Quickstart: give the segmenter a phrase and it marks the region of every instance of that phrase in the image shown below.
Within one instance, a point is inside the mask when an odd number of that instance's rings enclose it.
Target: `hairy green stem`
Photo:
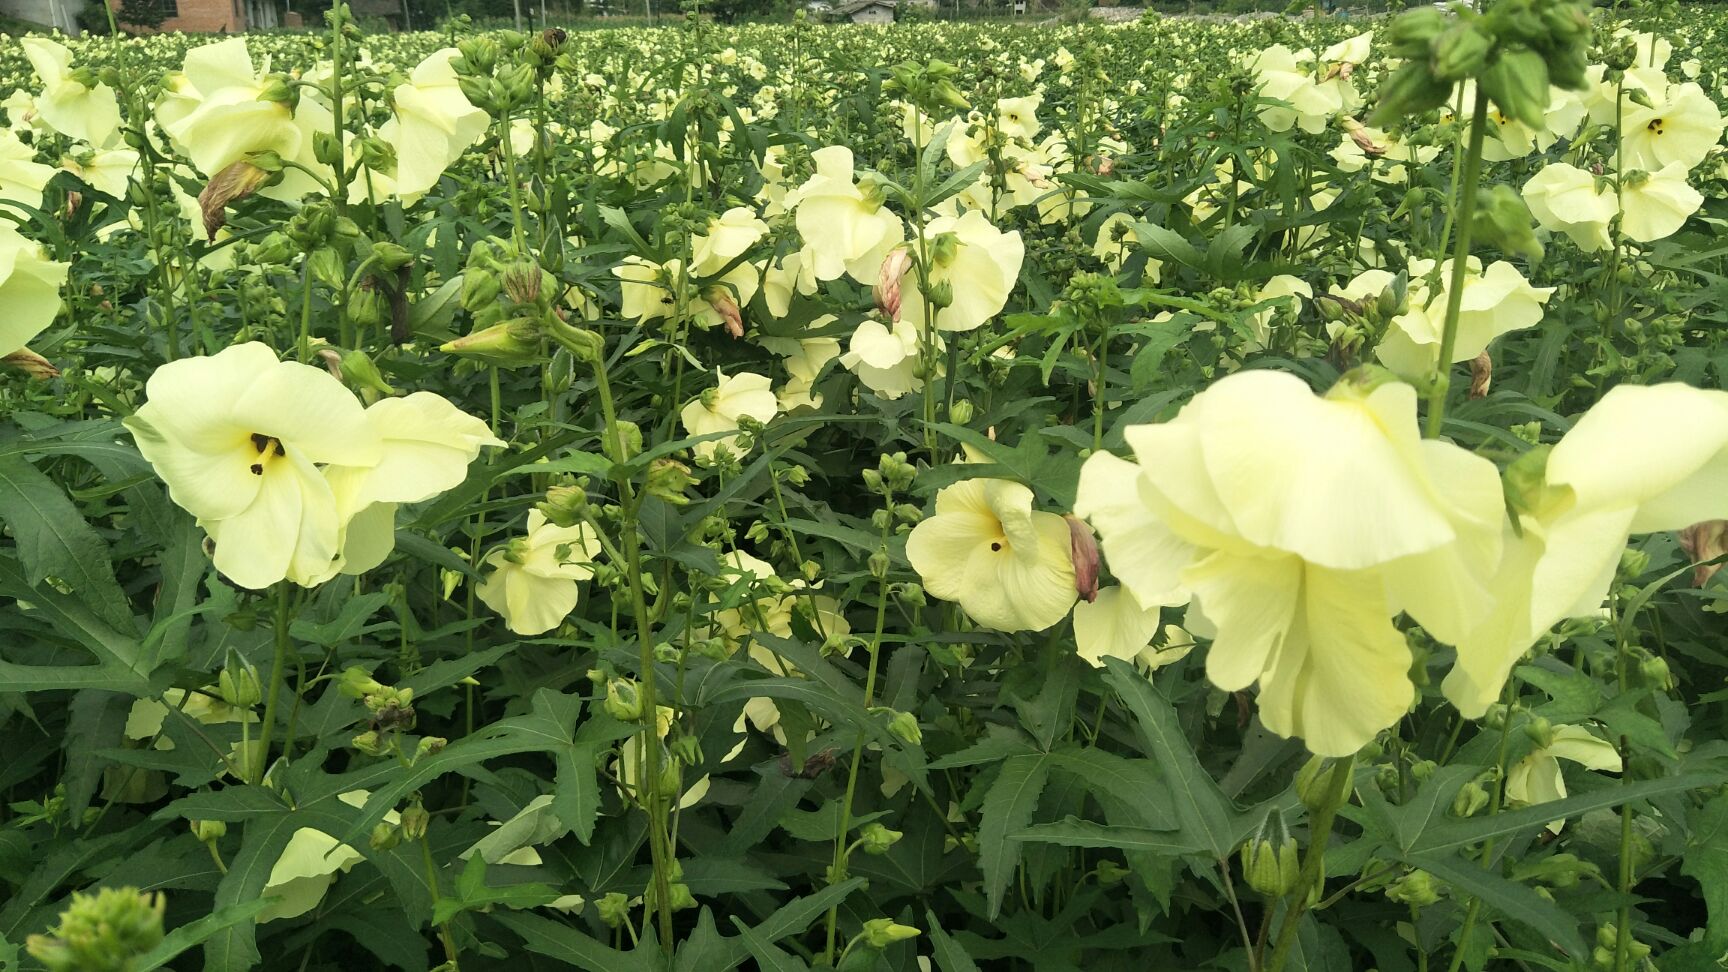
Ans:
[[[1457,341],[1458,324],[1469,256],[1487,115],[1487,97],[1484,89],[1478,86],[1474,101],[1459,193],[1453,202],[1458,216],[1453,251],[1444,327],[1435,372],[1430,390],[1425,435],[1429,438],[1437,438],[1443,429],[1453,356]]]
[[[1272,955],[1265,967],[1266,972],[1282,972],[1289,959],[1297,938],[1297,931],[1312,891],[1324,882],[1324,855],[1331,836],[1332,825],[1338,810],[1348,799],[1353,779],[1354,759],[1353,755],[1336,761],[1327,778],[1326,791],[1310,822],[1309,845],[1304,852],[1301,869],[1295,886],[1286,897],[1286,913],[1279,930]]]

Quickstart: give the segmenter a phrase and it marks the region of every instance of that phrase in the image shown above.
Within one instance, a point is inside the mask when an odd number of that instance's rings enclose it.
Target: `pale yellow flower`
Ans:
[[[748,372],[731,375],[720,374],[717,386],[687,403],[680,412],[680,419],[687,433],[693,437],[729,432],[733,434],[697,443],[691,449],[700,462],[713,462],[717,450],[723,446],[735,456],[740,456],[744,436],[738,433],[741,419],[748,417],[764,424],[772,420],[780,409],[768,377]]]
[[[539,509],[529,511],[525,536],[487,554],[482,563],[491,570],[475,591],[482,601],[505,619],[507,627],[514,633],[527,636],[542,634],[557,627],[579,603],[579,582],[593,576],[592,560],[602,547],[584,523],[562,528],[548,521]]]
[[[937,495],[934,515],[919,523],[907,538],[907,557],[932,597],[955,602],[978,624],[1002,631],[1041,630],[1061,621],[1077,598],[1069,526],[1061,515],[1033,510],[1033,492],[1025,486],[1005,480],[972,478],[941,489]]]
[[[60,291],[66,280],[70,265],[49,259],[44,248],[17,231],[9,221],[0,221],[0,309],[0,357],[22,349],[54,321],[62,306]]]
[[[1108,567],[1143,609],[1191,602],[1187,628],[1213,642],[1207,653],[1207,677],[1226,692],[1259,684],[1261,719],[1278,734],[1302,737],[1313,753],[1351,754],[1403,715],[1415,695],[1408,677],[1411,654],[1392,618],[1404,611],[1440,640],[1455,640],[1487,612],[1489,593],[1481,582],[1499,558],[1502,505],[1499,478],[1493,464],[1449,444],[1419,438],[1413,388],[1397,382],[1361,385],[1349,380],[1321,398],[1290,374],[1249,370],[1224,378],[1197,396],[1171,421],[1125,432],[1139,464],[1098,452],[1084,465],[1075,509],[1098,527]]]

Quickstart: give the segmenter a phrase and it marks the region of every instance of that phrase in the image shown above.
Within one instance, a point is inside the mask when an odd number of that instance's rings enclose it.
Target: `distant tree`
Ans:
[[[141,29],[155,30],[160,28],[167,18],[158,0],[124,0],[115,11],[116,18],[120,23],[136,30]]]

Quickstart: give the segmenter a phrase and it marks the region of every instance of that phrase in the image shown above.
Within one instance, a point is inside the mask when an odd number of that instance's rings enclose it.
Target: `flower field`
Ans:
[[[0,969],[92,972],[431,969],[1347,972],[1721,970],[1728,950],[1728,342],[1727,14],[1705,6],[1596,9],[1568,0],[1493,0],[1382,17],[1057,23],[719,26],[699,17],[661,28],[366,35],[340,3],[318,31],[226,37],[0,37]]]

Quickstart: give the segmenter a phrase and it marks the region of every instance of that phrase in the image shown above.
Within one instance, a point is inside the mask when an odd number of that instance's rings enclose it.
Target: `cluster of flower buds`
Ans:
[[[160,893],[149,894],[132,887],[109,887],[92,894],[75,892],[67,909],[60,914],[58,924],[46,934],[30,936],[25,945],[29,953],[52,972],[125,972],[133,967],[136,959],[155,948],[162,941],[166,900]]]
[[[339,676],[338,687],[343,695],[361,700],[368,711],[369,729],[353,738],[353,746],[370,755],[380,755],[394,750],[398,734],[412,731],[417,722],[417,714],[412,706],[413,688],[388,686],[379,682],[360,666],[351,666]],[[416,757],[441,750],[444,741],[429,736],[420,742]]]
[[[1370,123],[1377,127],[1445,105],[1458,82],[1473,78],[1504,117],[1540,128],[1550,101],[1550,85],[1573,90],[1584,87],[1590,37],[1589,5],[1573,0],[1503,0],[1481,14],[1463,7],[1450,14],[1429,6],[1403,13],[1393,22],[1386,35],[1387,54],[1405,62],[1386,82]]]
[[[460,55],[451,61],[462,93],[474,105],[495,117],[505,117],[516,108],[529,103],[536,95],[538,80],[536,65],[539,56],[519,57],[527,41],[522,35],[512,31],[503,31],[492,35],[465,38],[456,44]]]
[[[883,86],[884,95],[905,100],[934,117],[945,115],[949,109],[967,110],[971,104],[951,80],[960,73],[958,67],[940,60],[934,59],[926,63],[906,62],[890,68],[890,78]]]
[[[1281,812],[1275,810],[1268,814],[1254,834],[1240,847],[1239,858],[1245,880],[1253,890],[1270,898],[1282,897],[1295,889],[1300,873],[1300,861],[1296,843],[1289,833]]]

